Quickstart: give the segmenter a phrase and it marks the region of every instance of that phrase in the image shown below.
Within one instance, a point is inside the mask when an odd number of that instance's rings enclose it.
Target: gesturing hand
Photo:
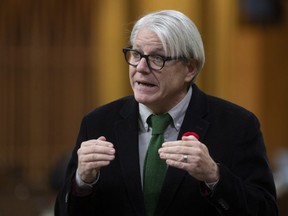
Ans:
[[[159,150],[160,158],[166,160],[167,165],[175,167],[181,169],[185,170],[192,176],[200,181],[204,181],[208,183],[212,182],[216,182],[219,178],[219,172],[218,167],[214,160],[211,157],[206,146],[193,136],[183,136],[181,140],[173,141],[169,142],[165,142]]]
[[[111,161],[115,158],[115,151],[114,147],[112,143],[108,142],[104,136],[102,136],[97,139],[89,140],[81,143],[81,147],[79,148],[77,152],[78,156],[78,173],[82,181],[86,182],[87,183],[91,183],[96,179],[97,173],[100,169],[101,167],[109,165]]]

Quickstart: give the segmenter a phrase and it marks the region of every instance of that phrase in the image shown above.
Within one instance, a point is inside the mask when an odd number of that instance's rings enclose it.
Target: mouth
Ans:
[[[143,86],[152,87],[156,86],[156,85],[149,83],[145,82],[141,82],[137,81],[136,82],[139,86]]]

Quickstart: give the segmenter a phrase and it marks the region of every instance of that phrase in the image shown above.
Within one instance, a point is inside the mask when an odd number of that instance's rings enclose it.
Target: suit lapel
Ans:
[[[179,132],[178,139],[180,140],[182,135],[186,132],[190,131],[195,132],[199,135],[200,142],[204,140],[205,134],[209,126],[209,122],[204,119],[204,117],[208,111],[208,107],[206,97],[204,93],[202,93],[194,84],[193,89],[193,93],[180,130]],[[180,185],[186,173],[185,171],[171,167],[168,167],[167,173],[163,187],[158,206],[156,211],[161,215],[160,211],[163,214],[170,204],[172,202],[173,198],[177,192]]]
[[[125,182],[130,201],[135,209],[136,215],[144,215],[144,200],[142,190],[140,170],[139,163],[139,158],[138,135],[138,104],[134,101],[129,101],[123,108],[120,113],[123,118],[117,122],[116,121],[115,128],[116,138],[118,144],[116,148],[116,154],[119,158],[120,162],[122,176]]]
[[[139,162],[138,131],[138,117],[139,113],[138,103],[133,99],[128,101],[120,111],[121,119],[115,123],[114,129],[118,145],[114,148],[120,153],[115,155],[119,157],[122,176],[125,182],[130,201],[135,210],[136,215],[144,215],[144,199],[142,189]],[[205,94],[198,89],[195,84],[193,86],[193,93],[179,133],[178,139],[181,139],[182,134],[188,131],[195,131],[199,136],[202,142],[205,138],[205,134],[210,124],[203,118],[208,112],[207,98]],[[158,206],[156,210],[158,212],[164,212],[171,203],[186,173],[182,170],[170,167],[167,169],[167,175],[163,187]]]

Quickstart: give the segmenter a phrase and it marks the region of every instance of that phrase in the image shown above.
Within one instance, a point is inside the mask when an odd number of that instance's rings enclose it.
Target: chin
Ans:
[[[141,103],[145,105],[147,105],[153,102],[153,97],[152,99],[151,95],[143,94],[139,93],[135,93],[134,91],[134,96],[137,102]]]
[[[149,103],[149,99],[148,101],[146,97],[134,95],[135,98],[137,102],[147,105],[145,104]]]

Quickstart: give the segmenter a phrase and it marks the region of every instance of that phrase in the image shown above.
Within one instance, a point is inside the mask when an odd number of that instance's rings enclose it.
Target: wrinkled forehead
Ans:
[[[165,36],[164,32],[154,28],[153,26],[146,25],[142,25],[141,28],[137,29],[138,30],[134,32],[134,37],[132,41],[131,40],[131,44],[133,47],[138,46],[149,46],[154,47],[154,50],[158,50],[167,55],[167,54],[171,54],[171,49],[173,49],[173,47],[170,47]]]
[[[155,48],[153,49],[163,50],[163,43],[155,32],[152,31],[148,28],[141,28],[136,35],[134,40],[133,47],[145,47],[150,46]]]

